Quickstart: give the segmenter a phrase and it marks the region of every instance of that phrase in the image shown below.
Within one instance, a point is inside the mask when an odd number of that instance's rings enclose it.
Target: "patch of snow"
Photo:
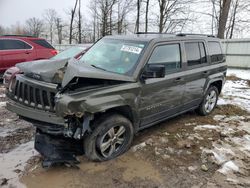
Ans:
[[[227,117],[224,115],[216,115],[212,118],[216,121],[220,121],[224,119],[225,118]]]
[[[199,125],[195,127],[194,126],[194,130],[204,130],[209,129],[218,130],[216,131],[220,130],[220,127],[219,126],[211,125],[207,124],[209,125]]]
[[[145,146],[146,148],[146,143],[144,142],[141,143],[132,147],[132,151],[135,152],[144,148]]]
[[[229,162],[224,163],[221,169],[218,170],[219,172],[225,175],[231,171],[239,172],[237,171],[239,171],[239,167],[232,161],[227,161]]]
[[[219,105],[232,104],[236,105],[249,111],[250,111],[250,88],[247,84],[247,82],[242,80],[240,81],[235,81],[227,80],[222,90],[222,96],[219,98],[218,103]]]
[[[6,102],[0,102],[0,108],[3,107],[7,106],[6,105]]]
[[[246,79],[250,80],[250,70],[240,69],[233,69],[229,68],[227,71],[227,75],[229,76],[233,75],[237,76],[237,77],[242,79]]]
[[[7,96],[4,94],[0,94],[0,98],[5,98]]]
[[[229,101],[226,100],[220,97],[219,98],[217,102],[217,105],[225,105],[230,104]]]
[[[35,150],[34,147],[34,141],[30,141],[21,145],[13,150],[7,153],[1,153],[0,156],[0,169],[2,169],[0,172],[0,179],[4,178],[8,179],[8,187],[26,187],[21,183],[19,182],[19,178],[18,174],[14,171],[17,170],[24,171],[25,166],[30,158],[38,154]]]
[[[250,134],[250,122],[240,122],[240,126],[237,127],[237,129],[245,131],[249,134]]]

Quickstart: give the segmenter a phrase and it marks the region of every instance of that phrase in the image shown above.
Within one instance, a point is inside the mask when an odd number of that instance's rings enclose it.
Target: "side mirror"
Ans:
[[[152,64],[148,64],[145,68],[142,74],[142,78],[146,79],[149,78],[161,78],[165,77],[165,66],[163,65]]]

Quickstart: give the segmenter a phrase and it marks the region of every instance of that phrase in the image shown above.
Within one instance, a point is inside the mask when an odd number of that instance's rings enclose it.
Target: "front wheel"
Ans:
[[[219,93],[217,87],[214,86],[210,86],[206,93],[202,102],[198,108],[197,111],[200,115],[204,115],[204,116],[209,114],[213,111],[216,106],[218,98]]]
[[[86,157],[94,161],[104,161],[112,159],[120,155],[129,149],[133,139],[134,134],[134,130],[132,124],[128,119],[121,115],[117,114],[108,115],[101,117],[96,121],[95,121],[93,125],[94,129],[92,133],[86,136],[84,140],[84,148]]]

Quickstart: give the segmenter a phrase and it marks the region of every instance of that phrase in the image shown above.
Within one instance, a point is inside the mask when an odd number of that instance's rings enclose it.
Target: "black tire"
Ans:
[[[211,113],[214,109],[216,107],[219,94],[217,87],[214,86],[210,86],[207,91],[204,97],[202,102],[199,107],[198,107],[196,111],[197,111],[198,114],[205,116]],[[215,93],[214,105],[211,106],[211,108],[207,108],[207,104],[208,100],[207,99],[210,95],[211,93]]]
[[[91,160],[96,161],[106,161],[114,158],[122,154],[128,150],[129,149],[133,139],[134,133],[134,129],[131,122],[128,119],[121,115],[117,114],[107,114],[103,116],[102,116],[95,121],[94,122],[92,127],[94,128],[94,129],[91,134],[87,135],[84,140],[84,149],[86,157]],[[104,144],[109,143],[110,141],[110,147],[106,149],[108,150],[102,151],[102,149],[106,147],[101,148]],[[104,152],[110,150],[115,147],[117,147],[114,152],[113,152],[110,156],[108,151],[108,155]],[[116,139],[115,138],[111,138],[109,133],[114,131],[115,135]],[[121,137],[118,136],[118,132],[122,129],[122,131],[125,130]],[[118,138],[120,143],[123,137],[124,139],[123,143],[119,145],[118,140]],[[106,140],[106,142],[105,143],[102,141]]]

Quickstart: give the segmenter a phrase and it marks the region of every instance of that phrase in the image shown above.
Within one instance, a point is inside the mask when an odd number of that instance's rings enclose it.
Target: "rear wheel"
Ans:
[[[96,121],[95,121],[93,126],[94,128],[93,132],[87,136],[84,140],[84,146],[85,154],[90,160],[99,161],[104,161],[112,159],[120,155],[129,149],[133,139],[134,132],[132,124],[128,119],[121,115],[117,114],[113,114],[111,115],[107,115],[102,117]]]
[[[216,106],[218,98],[219,93],[217,87],[213,86],[210,86],[206,93],[202,102],[197,110],[197,112],[201,115],[207,115],[211,113],[214,109]]]

